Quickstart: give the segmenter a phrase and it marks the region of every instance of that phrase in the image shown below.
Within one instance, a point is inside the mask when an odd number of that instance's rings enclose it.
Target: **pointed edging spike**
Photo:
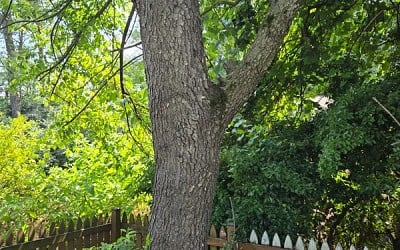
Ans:
[[[316,243],[314,239],[312,238],[309,242],[308,250],[317,250]]]
[[[35,235],[36,231],[35,233],[35,229],[34,226],[30,226],[28,229],[28,241],[32,241],[34,239]],[[1,247],[1,242],[0,245]]]
[[[217,236],[217,234],[216,229],[214,225],[212,225],[210,229],[210,234],[209,232],[210,237],[216,238]]]
[[[250,243],[258,244],[258,238],[256,233],[253,229],[250,235]]]
[[[219,238],[223,239],[227,239],[227,234],[225,229],[222,225],[219,232]]]
[[[321,250],[330,250],[328,243],[327,244],[326,240],[323,240],[323,243],[321,247]]]
[[[265,230],[264,232],[261,239],[261,245],[268,245],[269,247],[270,243],[270,242],[268,234]]]
[[[335,250],[343,250],[342,246],[341,246],[340,242],[336,245]]]
[[[303,240],[301,236],[298,236],[297,241],[296,239],[295,249],[298,250],[303,250],[305,249]]]
[[[281,247],[281,242],[278,234],[276,233],[275,233],[273,238],[272,245],[272,246]]]
[[[25,235],[24,231],[20,229],[20,230],[17,231],[17,235],[16,242],[19,243],[23,243],[25,240]]]
[[[287,235],[284,242],[284,248],[288,248],[292,249],[293,248],[293,244],[291,239],[289,235]]]

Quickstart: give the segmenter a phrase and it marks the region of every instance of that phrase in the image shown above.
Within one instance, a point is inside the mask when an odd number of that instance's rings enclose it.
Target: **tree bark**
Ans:
[[[20,97],[18,92],[10,92],[9,94],[9,98],[11,113],[11,117],[14,118],[18,117],[21,111],[21,104]]]
[[[14,79],[14,75],[13,68],[8,65],[6,68],[7,72],[8,90],[11,115],[12,118],[16,118],[19,114],[21,110],[21,103],[20,96],[18,92],[19,91],[12,90],[10,89],[10,85],[13,79]],[[10,31],[8,26],[9,22],[9,17],[4,15],[1,11],[0,16],[0,20],[4,20],[4,25],[6,26],[2,31],[4,38],[6,48],[7,56],[8,59],[13,59],[15,55],[16,49],[15,44],[13,38],[13,33]]]
[[[218,172],[220,144],[225,128],[239,108],[252,93],[260,79],[265,73],[279,49],[299,5],[299,1],[293,0],[272,1],[269,16],[244,61],[219,85],[213,84],[208,77],[205,61],[205,53],[202,41],[202,32],[201,19],[197,0],[138,0],[138,6],[147,82],[149,91],[149,101],[156,165],[153,186],[153,203],[150,222],[151,249],[173,250],[178,249],[207,249],[206,245],[216,180]]]

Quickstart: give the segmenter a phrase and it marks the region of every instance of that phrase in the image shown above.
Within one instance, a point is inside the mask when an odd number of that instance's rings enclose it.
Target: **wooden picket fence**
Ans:
[[[144,246],[146,237],[148,230],[147,218],[136,217],[132,215],[128,216],[124,212],[121,218],[121,213],[120,209],[113,209],[111,216],[103,216],[83,219],[79,219],[75,222],[71,220],[67,222],[63,221],[57,224],[51,222],[49,229],[41,224],[31,227],[25,232],[22,230],[12,231],[8,232],[4,238],[0,236],[0,250],[35,249],[43,250],[46,249],[57,249],[62,250],[66,249],[70,250],[101,246],[101,243],[109,243],[116,242],[123,232],[127,230],[131,230],[135,232],[135,240],[137,246]]]
[[[249,241],[252,245],[254,244],[262,247],[250,248],[252,247],[242,249],[254,249],[260,250],[279,249],[291,249],[302,250],[306,249],[311,250],[318,250],[317,245],[314,239],[310,239],[306,245],[300,235],[297,239],[295,244],[293,246],[293,242],[289,235],[286,236],[282,245],[279,235],[275,233],[271,242],[269,235],[265,230],[262,236],[260,242],[256,233],[253,229],[250,235]],[[335,246],[331,248],[325,240],[321,245],[320,250],[342,250],[344,249],[340,243]],[[355,246],[351,245],[349,250],[356,250]],[[368,248],[364,246],[363,250],[368,250]],[[271,249],[269,246],[275,247]],[[245,244],[246,246],[249,244]]]
[[[121,235],[129,230],[134,231],[136,247],[140,249],[144,247],[146,243],[146,237],[148,233],[148,218],[130,215],[129,219],[126,213],[121,214],[120,209],[113,209],[111,215],[82,219],[75,221],[69,220],[68,222],[62,221],[59,224],[51,223],[49,229],[41,224],[31,227],[25,232],[21,230],[12,231],[8,232],[4,238],[0,236],[0,250],[39,249],[80,250],[84,248],[99,247],[103,243],[109,243],[116,242]],[[218,230],[212,225],[207,243],[210,250],[218,250],[229,244],[235,249],[246,250],[268,250],[291,249],[303,250],[307,248],[309,250],[317,250],[315,241],[311,239],[308,244],[304,244],[303,240],[299,237],[294,245],[288,235],[282,245],[277,233],[270,242],[267,232],[263,232],[260,242],[254,230],[250,233],[249,243],[238,243],[234,242],[234,226],[222,227]],[[325,241],[319,250],[327,250],[331,249]],[[342,250],[341,244],[337,244],[334,250]],[[351,246],[350,250],[355,250],[355,246]],[[363,250],[369,250],[365,246]]]
[[[282,249],[309,250],[345,250],[339,242],[335,247],[330,248],[328,244],[324,241],[320,248],[317,247],[317,243],[311,238],[306,245],[305,241],[299,236],[297,239],[295,245],[288,234],[282,244],[279,235],[275,233],[271,242],[269,235],[265,230],[260,240],[254,230],[251,232],[248,243],[234,243],[233,238],[234,230],[234,226],[221,227],[218,235],[215,226],[211,226],[209,239],[208,240],[209,250],[216,250],[221,248],[227,244],[230,244],[234,249],[245,250],[278,250]],[[355,246],[351,245],[349,250],[356,250]],[[368,250],[368,248],[364,246],[363,250]]]

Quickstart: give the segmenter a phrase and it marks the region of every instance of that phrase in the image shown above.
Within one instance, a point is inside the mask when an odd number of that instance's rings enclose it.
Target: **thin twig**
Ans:
[[[78,44],[80,40],[81,37],[86,30],[87,27],[103,14],[112,2],[111,0],[108,0],[102,7],[99,11],[94,14],[96,15],[91,16],[88,21],[80,31],[75,34],[74,38],[71,43],[70,43],[66,49],[66,50],[62,55],[52,66],[45,70],[40,73],[39,74],[39,78],[40,80],[44,78],[47,74],[49,74],[54,70],[61,64],[68,59]]]
[[[124,50],[132,48],[137,47],[143,43],[141,41],[134,43],[135,44],[128,45],[121,49],[122,48],[112,49],[111,52],[115,52],[119,51],[123,49]]]
[[[132,21],[133,16],[135,12],[136,6],[137,5],[133,4],[130,12],[124,29],[123,34],[121,41],[120,56],[120,67],[119,71],[120,77],[120,84],[121,92],[123,97],[127,94],[125,90],[124,81],[124,66],[123,68],[124,60],[124,48],[127,41],[129,29]]]
[[[10,1],[7,8],[6,12],[3,14],[2,15],[2,19],[0,23],[0,27],[2,26],[5,21],[6,23],[6,20],[10,12],[12,3],[13,1],[11,0]]]
[[[373,100],[384,109],[385,112],[390,115],[392,119],[396,122],[399,127],[400,127],[400,123],[388,109],[382,104],[376,99],[378,98],[372,97]]]
[[[2,29],[13,25],[20,24],[22,23],[22,27],[28,24],[33,23],[37,23],[45,21],[55,17],[62,13],[72,2],[72,0],[69,0],[61,4],[60,5],[60,6],[55,7],[47,11],[42,15],[39,17],[35,19],[23,20],[19,20],[9,23],[4,26],[0,27],[0,29]],[[52,13],[50,12],[54,10],[55,10],[58,9],[56,12]],[[10,5],[11,3],[13,1],[10,1]],[[45,15],[50,14],[47,16]]]
[[[229,197],[232,213],[233,225],[233,229],[235,233],[236,231],[236,220],[234,206],[233,202],[232,197]],[[236,249],[238,249],[238,244],[236,241],[235,248]],[[235,242],[235,235],[233,235],[233,242]]]
[[[233,221],[234,231],[236,228],[236,221],[234,208],[233,204],[232,197],[229,197],[231,207],[232,213],[232,217]]]

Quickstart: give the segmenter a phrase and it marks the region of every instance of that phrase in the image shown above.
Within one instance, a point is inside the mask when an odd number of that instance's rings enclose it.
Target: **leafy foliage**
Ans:
[[[40,166],[43,162],[39,157],[37,153],[40,148],[39,130],[35,126],[34,122],[28,121],[24,117],[20,116],[21,117],[0,124],[0,181],[2,191],[0,195],[0,198],[4,199],[6,195],[13,192],[22,196],[29,195],[31,190],[32,181],[31,176],[34,176]]]
[[[26,54],[16,54],[7,61],[9,67],[19,73],[14,75],[13,86],[25,93],[28,88],[27,81],[35,99],[24,99],[23,112],[39,122],[28,121],[22,116],[1,128],[4,148],[0,149],[4,162],[1,162],[0,228],[2,232],[12,227],[21,227],[37,220],[54,220],[92,215],[109,212],[112,207],[120,207],[127,212],[148,213],[149,208],[152,170],[152,151],[147,110],[147,94],[144,80],[143,65],[139,62],[129,68],[125,60],[124,92],[122,95],[118,68],[119,42],[127,15],[126,10],[131,6],[119,1],[89,1],[84,2],[64,1],[43,1],[39,4],[25,1],[14,1],[8,14],[14,23],[11,27],[15,38],[20,30],[26,31],[26,43],[20,43]],[[1,98],[5,104],[4,111],[7,112],[7,91]],[[1,10],[7,10],[9,1],[2,1]],[[27,9],[20,12],[14,10]]]
[[[314,160],[316,155],[310,138],[300,138],[299,131],[295,128],[286,127],[281,131],[282,127],[277,128],[266,137],[266,129],[254,127],[240,136],[242,144],[224,149],[222,169],[217,196],[217,205],[214,214],[216,218],[232,218],[227,202],[231,196],[236,219],[238,237],[242,238],[247,237],[251,229],[266,230],[282,234],[301,232],[307,236],[311,235],[310,226],[313,204],[321,193],[317,188],[322,182],[315,178],[316,173]],[[304,133],[308,133],[312,128],[305,125],[300,130]],[[301,157],[306,151],[310,157],[306,159]]]
[[[130,231],[126,232],[125,236],[120,237],[115,243],[109,244],[102,243],[102,246],[99,248],[102,250],[128,250],[137,249],[139,248],[135,248],[135,232],[133,231]]]
[[[297,18],[276,61],[240,114],[232,123],[225,138],[218,192],[215,199],[214,220],[221,223],[234,218],[239,228],[239,237],[245,237],[252,228],[294,235],[298,233],[320,239],[326,238],[330,242],[343,242],[368,245],[373,248],[392,247],[398,239],[398,217],[394,209],[399,209],[399,194],[398,133],[399,129],[393,119],[371,98],[375,97],[396,116],[400,117],[395,104],[399,102],[398,83],[398,39],[392,35],[399,28],[395,16],[398,9],[392,2],[364,2],[354,1],[343,4],[336,1],[315,2],[309,0]],[[311,100],[318,94],[332,99],[333,103],[323,108]],[[234,216],[230,210],[229,196],[233,200]]]

